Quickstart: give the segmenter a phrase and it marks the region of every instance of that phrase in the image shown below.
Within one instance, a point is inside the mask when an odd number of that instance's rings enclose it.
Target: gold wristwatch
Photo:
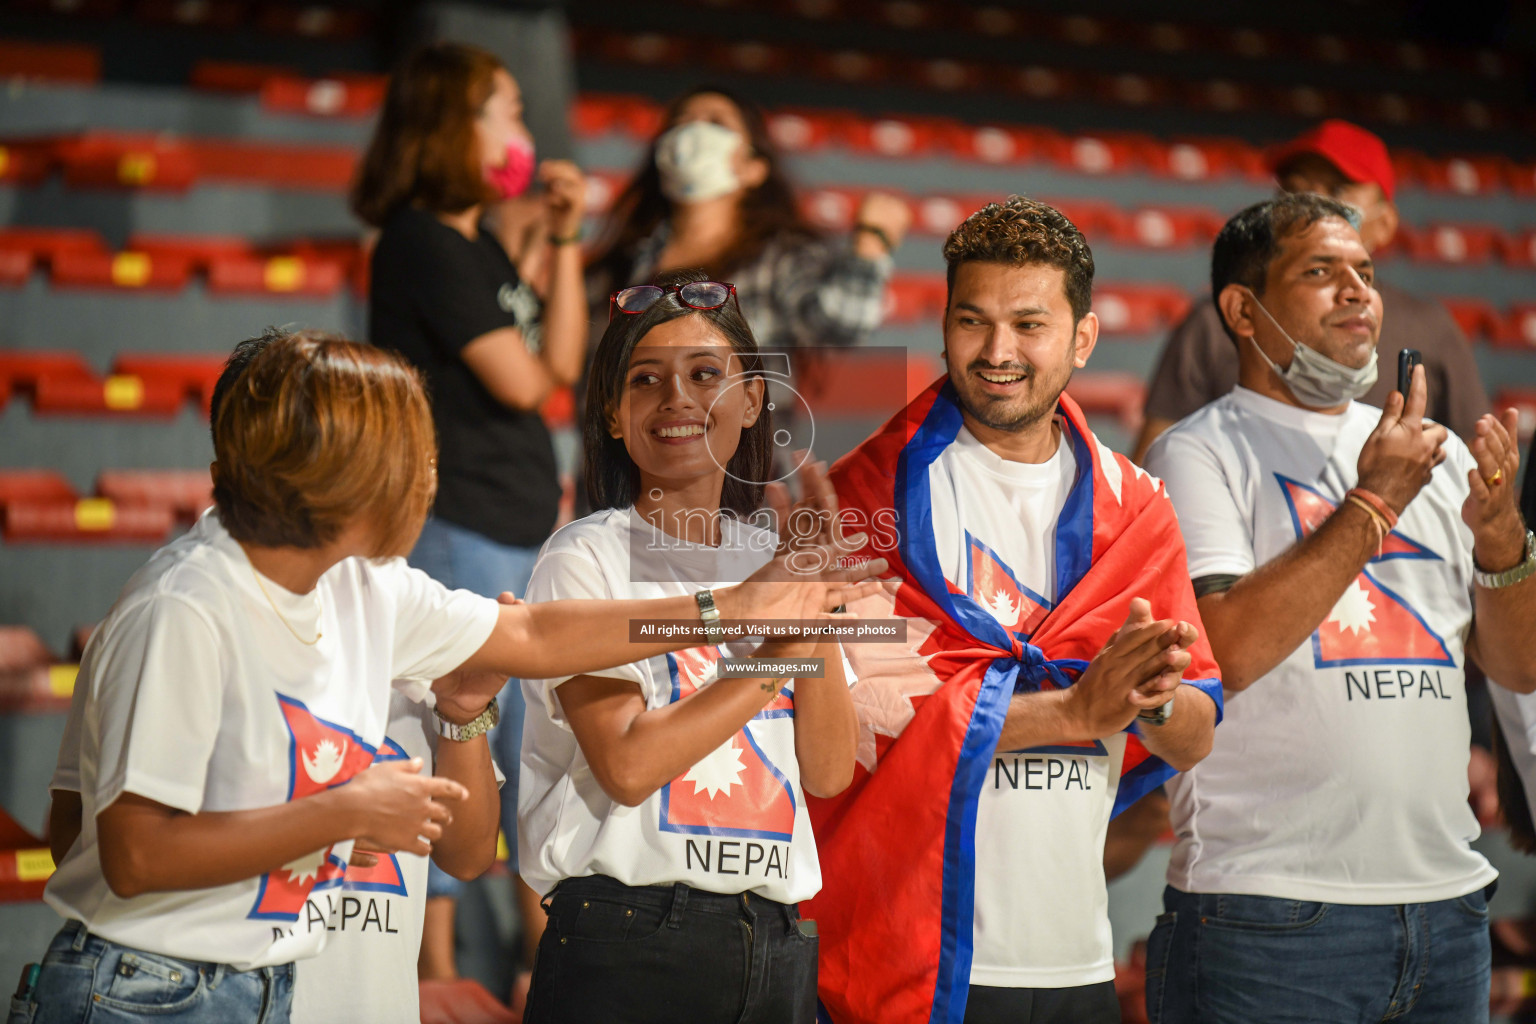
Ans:
[[[458,742],[468,742],[486,733],[499,722],[499,710],[497,701],[493,698],[482,712],[472,720],[461,725],[447,720],[434,707],[433,711],[437,721],[437,729],[439,736]]]

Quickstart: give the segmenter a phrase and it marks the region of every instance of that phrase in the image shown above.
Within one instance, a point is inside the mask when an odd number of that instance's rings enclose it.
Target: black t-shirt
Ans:
[[[471,241],[427,211],[404,207],[385,223],[372,257],[369,332],[373,344],[398,351],[422,372],[430,393],[439,442],[439,482],[434,515],[505,545],[531,548],[544,543],[557,519],[560,491],[550,434],[538,413],[510,409],[495,399],[461,358],[462,349],[475,338],[502,327],[517,326],[531,349],[538,350],[540,305],[533,293],[519,278],[512,261],[488,231]]]

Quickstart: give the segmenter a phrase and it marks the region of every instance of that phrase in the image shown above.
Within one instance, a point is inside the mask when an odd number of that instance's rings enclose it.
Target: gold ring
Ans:
[[[1498,469],[1491,477],[1485,478],[1485,484],[1490,487],[1498,485],[1503,480],[1502,469]]]

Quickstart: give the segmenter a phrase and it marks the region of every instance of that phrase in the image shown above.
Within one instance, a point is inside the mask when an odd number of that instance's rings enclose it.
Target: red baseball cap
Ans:
[[[1395,174],[1386,145],[1378,136],[1354,124],[1339,119],[1329,119],[1293,140],[1271,149],[1267,155],[1267,163],[1275,173],[1291,159],[1301,154],[1315,154],[1329,161],[1346,177],[1355,182],[1370,182],[1379,185],[1388,201],[1393,199],[1395,188]]]

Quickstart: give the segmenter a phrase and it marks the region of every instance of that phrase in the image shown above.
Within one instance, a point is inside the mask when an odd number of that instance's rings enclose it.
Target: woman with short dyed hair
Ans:
[[[391,683],[424,698],[430,685],[444,726],[471,731],[495,719],[490,703],[505,676],[587,671],[683,646],[687,641],[632,644],[617,623],[632,617],[685,618],[698,611],[694,600],[508,606],[440,585],[396,556],[412,544],[434,491],[432,434],[426,400],[415,372],[394,355],[324,334],[273,337],[224,392],[214,425],[216,504],[187,534],[163,548],[133,577],[86,647],[52,790],[59,866],[44,896],[68,921],[13,1004],[12,1022],[74,1022],[109,1011],[115,1021],[288,1021],[295,962],[321,950],[332,918],[306,909],[312,895],[341,887],[355,840],[386,853],[427,853],[453,824],[466,792],[457,782],[420,776],[421,760],[384,761]],[[815,616],[865,588],[838,583],[864,574],[845,570],[787,583],[770,569],[753,584],[713,593],[728,615]]]

